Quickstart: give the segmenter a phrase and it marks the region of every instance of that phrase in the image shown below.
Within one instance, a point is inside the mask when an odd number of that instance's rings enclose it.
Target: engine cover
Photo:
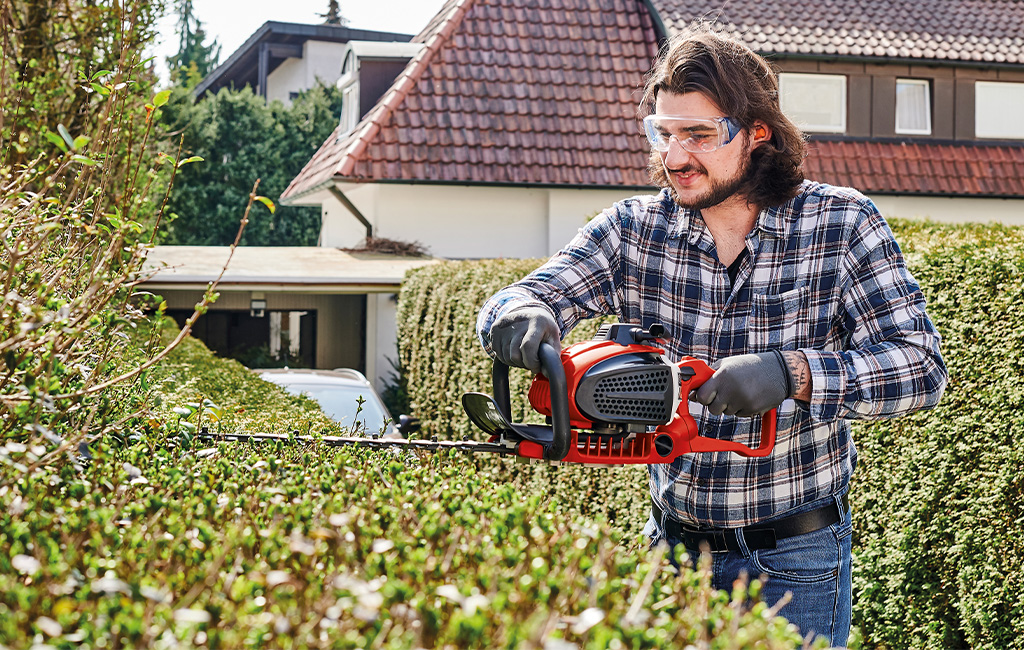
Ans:
[[[652,352],[633,352],[615,356],[596,363],[584,372],[575,392],[576,406],[580,413],[594,422],[621,423],[640,425],[660,425],[669,422],[674,412],[676,396],[675,376],[672,367],[666,363],[660,355]]]

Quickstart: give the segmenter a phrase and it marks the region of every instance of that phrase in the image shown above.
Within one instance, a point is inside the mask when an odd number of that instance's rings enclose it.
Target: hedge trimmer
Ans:
[[[738,442],[700,436],[689,410],[687,395],[715,374],[706,362],[687,356],[675,364],[666,358],[664,349],[654,346],[665,331],[659,324],[645,330],[638,326],[618,323],[603,326],[592,340],[568,346],[560,353],[551,346],[543,343],[540,352],[543,372],[533,379],[528,398],[535,411],[548,417],[548,424],[512,423],[510,412],[509,366],[495,360],[492,373],[494,397],[474,392],[464,394],[462,404],[471,421],[491,437],[485,441],[325,436],[316,440],[333,446],[353,444],[375,448],[396,448],[496,453],[552,461],[604,465],[669,463],[681,455],[693,452],[727,451],[750,457],[768,456],[774,447],[776,428],[775,409],[761,416],[760,443],[755,449]],[[202,439],[251,441],[270,440],[313,440],[304,436],[246,433],[216,434],[203,430],[199,435]]]

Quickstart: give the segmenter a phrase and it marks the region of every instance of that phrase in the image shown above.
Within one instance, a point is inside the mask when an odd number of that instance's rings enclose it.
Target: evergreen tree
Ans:
[[[193,9],[193,0],[177,0],[179,47],[177,54],[167,58],[172,81],[192,89],[217,66],[221,48],[215,39],[207,44],[207,35],[201,23],[195,15]]]
[[[327,13],[323,14],[318,14],[318,16],[325,19],[324,24],[343,26],[347,26],[349,21],[343,16],[341,14],[338,0],[330,0]]]
[[[167,211],[174,216],[161,243],[181,245],[228,245],[233,241],[248,194],[256,177],[261,179],[259,193],[275,200],[336,127],[341,108],[341,93],[336,88],[319,85],[302,93],[287,107],[277,100],[268,104],[248,87],[238,90],[222,89],[214,95],[207,95],[193,104],[190,90],[178,87],[163,110],[163,124],[168,136],[184,135],[183,156],[201,156],[204,162],[183,166],[177,174]],[[286,246],[317,245],[321,218],[319,208],[278,205],[275,214],[265,210],[253,210],[242,241],[243,245]]]

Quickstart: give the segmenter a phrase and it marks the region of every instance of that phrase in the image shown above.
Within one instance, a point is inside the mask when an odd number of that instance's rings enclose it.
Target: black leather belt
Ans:
[[[750,525],[741,529],[732,528],[720,529],[705,529],[693,528],[671,518],[665,518],[665,529],[667,536],[680,539],[688,550],[703,551],[705,544],[710,552],[740,551],[736,530],[741,530],[746,546],[749,550],[774,549],[778,540],[813,532],[834,524],[840,522],[849,508],[847,494],[841,497],[842,509],[830,504],[821,508],[792,515],[768,522]],[[657,521],[662,522],[662,511],[657,505],[652,504],[653,514]]]

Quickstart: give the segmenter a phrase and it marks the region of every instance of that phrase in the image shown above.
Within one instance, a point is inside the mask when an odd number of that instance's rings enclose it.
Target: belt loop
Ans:
[[[749,558],[751,554],[751,551],[748,546],[745,535],[745,530],[742,528],[735,528],[735,533],[736,551],[740,553],[745,558]]]
[[[839,521],[840,523],[844,521],[849,510],[848,499],[848,492],[844,492],[841,494],[833,496],[839,515]]]
[[[668,538],[668,533],[666,525],[667,516],[667,512],[659,507],[652,498],[652,513],[657,521],[658,526],[664,537]]]

